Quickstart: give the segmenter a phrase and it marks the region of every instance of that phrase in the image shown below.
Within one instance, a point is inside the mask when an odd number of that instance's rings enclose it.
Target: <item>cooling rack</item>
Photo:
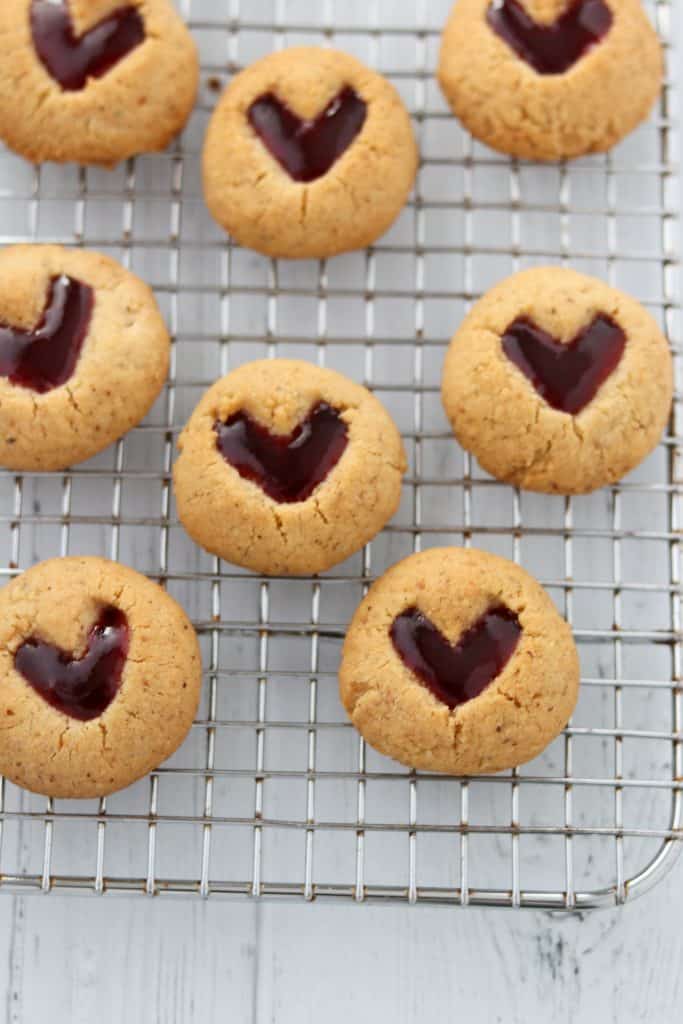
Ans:
[[[647,463],[620,485],[589,497],[566,499],[521,493],[489,479],[452,439],[439,403],[439,376],[446,344],[473,299],[514,269],[551,262],[574,266],[633,292],[659,318],[681,363],[677,225],[678,187],[673,3],[657,0],[648,7],[668,49],[668,77],[658,111],[646,126],[608,155],[544,168],[505,159],[474,143],[447,111],[432,74],[450,0],[220,0],[181,0],[179,7],[195,34],[202,56],[202,100],[183,138],[165,155],[135,159],[114,171],[33,166],[0,152],[0,241],[53,241],[108,251],[155,286],[174,338],[171,376],[163,396],[145,423],[101,456],[65,474],[0,475],[0,569],[4,581],[41,558],[80,552],[117,558],[161,581],[188,609],[199,631],[206,666],[202,706],[188,742],[170,762],[134,787],[101,802],[47,801],[0,782],[0,890],[167,893],[575,909],[621,903],[657,882],[680,849],[683,727],[680,679],[680,389],[669,433]],[[539,577],[576,630],[584,675],[579,708],[564,734],[532,765],[492,778],[450,779],[406,770],[368,749],[346,721],[337,699],[336,674],[345,626],[371,580],[413,550],[446,543],[473,545],[513,558]],[[197,550],[179,527],[169,482],[176,436],[201,393],[218,375],[247,360],[275,354],[304,358],[341,370],[372,387],[399,423],[411,458],[400,511],[391,525],[360,555],[317,580],[254,578]],[[202,202],[199,166],[204,129],[218,94],[232,72],[277,47],[317,42],[353,52],[394,80],[414,115],[423,158],[414,197],[394,229],[371,250],[322,263],[271,262],[231,245],[212,223]]]

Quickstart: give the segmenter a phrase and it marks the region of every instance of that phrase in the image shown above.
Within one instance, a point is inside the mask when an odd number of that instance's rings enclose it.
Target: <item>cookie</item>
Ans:
[[[468,130],[480,141],[501,152],[533,160],[553,161],[609,150],[648,116],[659,94],[663,80],[662,46],[642,7],[641,0],[457,0],[444,31],[439,64],[439,80],[447,101]]]
[[[192,37],[169,0],[55,0],[4,0],[0,6],[0,37],[3,43],[3,58],[0,64],[0,136],[14,151],[34,162],[52,161],[111,166],[136,154],[163,150],[184,126],[195,104],[199,77],[198,55]]]
[[[563,730],[577,702],[579,683],[579,660],[571,632],[540,585],[516,564],[481,551],[445,547],[413,555],[392,568],[374,584],[354,616],[344,644],[340,673],[340,698],[353,723],[371,747],[410,767],[457,775],[489,773],[518,766],[536,757]]]
[[[413,187],[418,163],[417,148],[409,114],[393,85],[349,55],[329,49],[309,47],[289,49],[269,55],[235,77],[219,102],[209,126],[203,156],[205,198],[212,215],[240,244],[272,257],[321,258],[369,246],[388,230],[403,208]]]
[[[178,517],[191,537],[206,550],[232,563],[266,575],[305,575],[318,573],[346,560],[377,534],[398,509],[406,460],[399,432],[383,406],[369,391],[337,373],[302,361],[268,360],[246,364],[217,382],[201,400],[179,439],[180,455],[173,470]]]
[[[539,268],[516,274],[499,284],[474,306],[452,341],[445,360],[442,387],[443,405],[460,445],[475,455],[484,469],[497,478],[528,490],[564,494],[582,494],[618,481],[642,462],[658,443],[668,420],[672,399],[672,360],[666,339],[652,317],[639,303],[596,279],[562,268]]]
[[[88,798],[104,796],[129,785],[165,761],[184,741],[197,710],[201,685],[201,661],[197,639],[189,620],[178,604],[154,583],[130,569],[104,559],[69,557],[45,561],[19,576],[0,591],[0,773],[24,788],[51,797]]]
[[[98,453],[142,420],[160,393],[168,372],[170,339],[152,292],[145,284],[110,258],[91,252],[44,245],[10,247],[0,253],[0,465],[15,470],[35,471],[58,470],[83,461]]]

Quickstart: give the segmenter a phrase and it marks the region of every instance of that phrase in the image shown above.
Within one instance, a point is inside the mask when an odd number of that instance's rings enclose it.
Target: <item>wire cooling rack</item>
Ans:
[[[446,344],[472,300],[503,276],[522,267],[550,262],[573,265],[631,291],[655,313],[681,356],[676,210],[678,197],[673,4],[660,0],[648,7],[667,45],[669,78],[652,121],[611,153],[562,166],[535,166],[509,161],[474,143],[448,113],[434,79],[439,37],[451,0],[248,0],[185,0],[179,4],[202,50],[202,100],[182,141],[166,155],[140,158],[114,171],[31,166],[3,151],[0,155],[1,242],[54,241],[108,251],[153,284],[174,335],[172,374],[162,398],[145,423],[100,457],[65,474],[0,476],[0,567],[5,580],[43,557],[87,552],[122,560],[162,582],[190,610],[200,634],[206,667],[202,707],[189,739],[173,760],[133,788],[100,802],[47,801],[0,782],[0,890],[222,894],[574,909],[622,902],[660,879],[680,848],[683,726],[680,680],[680,390],[670,431],[649,461],[620,486],[577,500],[520,493],[489,479],[453,441],[438,400],[440,370]],[[337,698],[336,673],[345,626],[372,578],[414,550],[445,543],[475,545],[517,560],[541,579],[575,629],[585,678],[571,727],[537,761],[505,776],[460,780],[410,772],[368,749],[345,719]],[[197,550],[179,527],[169,479],[177,433],[205,387],[231,367],[266,354],[306,358],[341,370],[372,387],[402,427],[411,462],[399,515],[362,554],[318,580],[269,580],[244,573]],[[218,93],[233,71],[278,47],[304,42],[330,44],[354,53],[393,79],[414,114],[423,158],[415,195],[394,229],[372,250],[321,263],[275,263],[232,246],[212,223],[202,202],[199,166],[203,134]]]

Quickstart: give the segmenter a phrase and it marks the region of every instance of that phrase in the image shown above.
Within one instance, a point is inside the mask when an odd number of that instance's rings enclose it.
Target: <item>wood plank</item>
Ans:
[[[655,891],[621,910],[577,916],[486,910],[451,911],[414,908],[252,903],[68,898],[56,895],[3,900],[8,927],[0,929],[0,984],[9,992],[0,1017],[7,1024],[27,1024],[46,1019],[81,1024],[101,1022],[210,1024],[213,1020],[279,1024],[337,1024],[374,1019],[406,1024],[454,1013],[473,1022],[515,1024],[600,1020],[622,1024],[669,1020],[683,997],[680,967],[683,957],[683,862]]]
[[[237,1021],[251,1021],[256,957],[254,933],[257,910],[253,904],[207,904],[197,900],[94,899],[54,896],[15,899],[22,926],[14,929],[13,942],[0,945],[3,962],[0,972],[9,969],[8,987],[0,973],[0,986],[18,995],[4,1006],[0,1001],[0,1020],[8,1024],[27,1024],[40,1020],[67,1021],[71,1024],[93,1024],[93,1020],[143,1024],[158,1021],[167,1024],[203,1024],[218,1019],[228,1006]],[[4,900],[4,905],[9,911],[12,901]]]

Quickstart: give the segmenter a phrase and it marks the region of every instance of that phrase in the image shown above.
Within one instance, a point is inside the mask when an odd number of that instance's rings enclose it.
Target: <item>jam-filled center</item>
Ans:
[[[502,345],[505,355],[521,370],[544,400],[554,409],[573,415],[577,414],[591,402],[603,384],[619,365],[626,345],[626,335],[620,326],[607,315],[600,314],[568,343],[563,344],[525,317],[518,318],[508,327],[502,338]]]
[[[67,0],[59,4],[45,0],[31,0],[30,20],[34,46],[39,58],[50,75],[67,91],[83,90],[90,78],[101,78],[146,39],[144,21],[136,5],[122,6],[82,35],[76,35]]]
[[[409,608],[394,620],[390,632],[393,645],[404,663],[432,693],[437,699],[452,709],[477,697],[501,674],[514,652],[521,637],[522,629],[517,616],[505,606],[497,606],[487,612],[452,645],[439,629],[416,607]]]
[[[101,715],[115,698],[119,690],[123,671],[128,655],[130,638],[127,619],[123,612],[113,607],[106,607],[89,633],[83,654],[78,658],[60,648],[36,638],[30,638],[19,647],[15,655],[15,667],[37,693],[53,707],[72,718],[82,721],[89,721]]]
[[[0,376],[8,377],[11,383],[25,387],[39,393],[44,393],[64,384],[72,377],[89,330],[94,304],[94,293],[91,287],[75,279],[63,275],[51,279],[45,308],[40,320],[34,328],[24,329],[0,323]]]
[[[308,183],[323,177],[352,144],[362,129],[367,115],[367,105],[351,87],[346,87],[336,96],[319,116],[313,120],[302,120],[272,92],[255,100],[248,112],[248,119],[253,129],[269,152],[296,182]]]
[[[510,47],[523,60],[541,74],[548,75],[564,74],[593,47],[600,42],[611,28],[613,16],[609,6],[602,0],[570,0],[566,9],[552,24],[538,24],[531,16],[519,0],[492,0],[487,12],[487,23]]]
[[[274,434],[243,411],[232,416],[225,422],[216,421],[214,428],[217,435],[217,446],[224,459],[238,471],[241,476],[259,485],[264,492],[277,503],[292,503],[305,501],[327,477],[344,453],[348,442],[348,427],[337,410],[322,402],[314,407],[304,421],[289,435]]]

